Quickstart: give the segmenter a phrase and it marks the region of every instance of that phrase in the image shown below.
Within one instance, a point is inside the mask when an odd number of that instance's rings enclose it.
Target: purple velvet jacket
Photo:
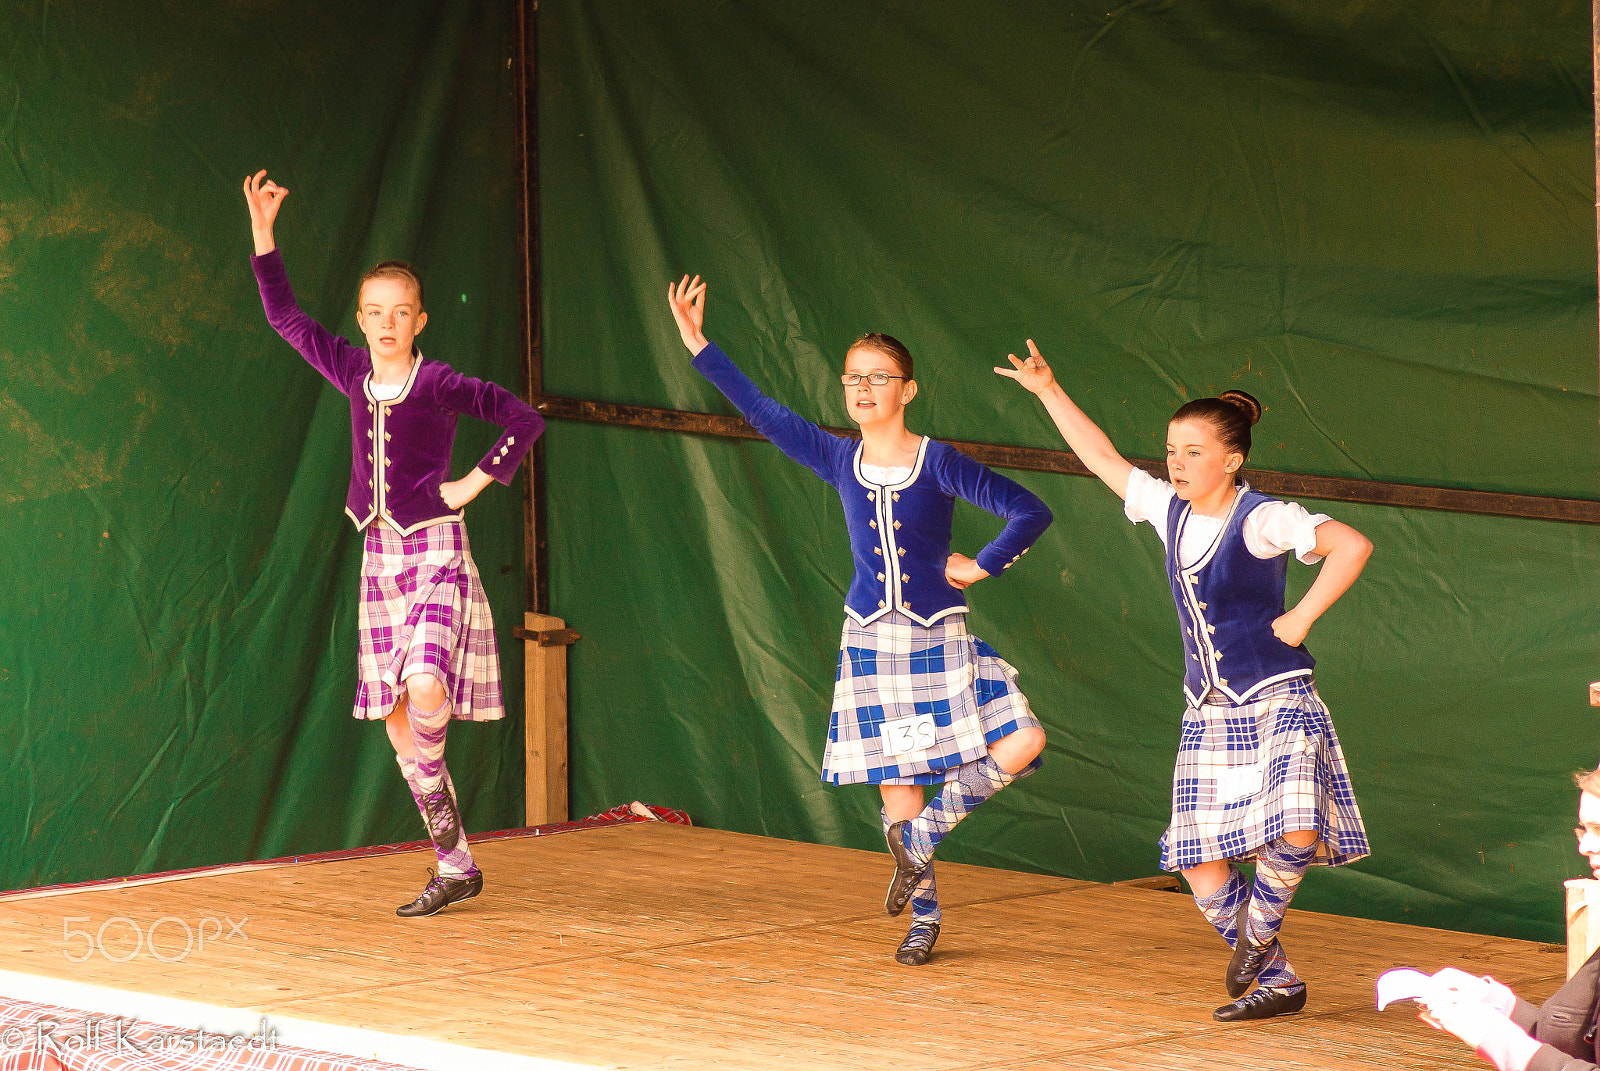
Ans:
[[[520,462],[545,425],[535,409],[500,386],[463,375],[442,362],[426,360],[417,352],[406,385],[395,399],[379,402],[369,391],[372,369],[370,352],[330,333],[298,307],[278,250],[251,258],[269,324],[352,403],[352,471],[345,512],[360,529],[379,518],[404,535],[435,523],[462,517],[461,510],[451,511],[440,495],[440,485],[448,480],[458,413],[465,413],[502,427],[505,431],[477,467],[507,486]]]

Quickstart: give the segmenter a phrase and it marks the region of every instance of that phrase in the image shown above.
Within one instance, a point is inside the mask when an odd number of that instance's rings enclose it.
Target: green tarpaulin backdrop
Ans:
[[[1059,446],[1039,404],[989,369],[1034,336],[1068,387],[1129,455],[1160,457],[1167,416],[1186,399],[1241,385],[1267,404],[1252,464],[1289,471],[1588,497],[1596,493],[1595,259],[1588,10],[1579,4],[1387,5],[1132,3],[1112,10],[1081,3],[716,4],[561,0],[541,5],[541,141],[547,388],[550,393],[697,410],[731,411],[689,366],[663,301],[667,279],[695,271],[710,280],[707,331],[778,399],[827,424],[847,423],[836,375],[850,339],[880,329],[909,343],[923,388],[911,424],[935,437]],[[552,606],[586,637],[572,653],[574,799],[580,811],[628,795],[681,807],[715,826],[864,847],[879,847],[877,790],[818,783],[849,560],[837,494],[769,446],[558,423],[548,435]],[[1376,851],[1368,862],[1306,879],[1303,906],[1558,940],[1562,878],[1576,874],[1569,772],[1598,755],[1584,685],[1595,675],[1600,530],[1579,526],[1313,502],[1370,535],[1378,550],[1360,585],[1312,631],[1320,687],[1339,725]],[[971,590],[972,627],[1012,661],[1050,736],[1044,771],[983,808],[948,843],[949,858],[1111,880],[1154,873],[1177,741],[1182,653],[1154,532],[1127,524],[1112,494],[1086,478],[1021,474],[1058,520],[1021,566]],[[957,548],[973,554],[999,523],[959,509]]]
[[[545,381],[551,394],[726,413],[688,364],[663,302],[667,280],[689,270],[711,279],[708,331],[771,393],[813,419],[846,423],[835,376],[851,338],[884,329],[912,346],[923,388],[912,426],[936,436],[1052,447],[1060,441],[1033,399],[988,369],[1034,336],[1078,399],[1129,455],[1159,457],[1166,416],[1185,399],[1243,385],[1267,404],[1252,465],[1289,471],[1583,497],[1596,493],[1595,264],[1588,8],[1573,3],[1403,6],[1017,3],[1002,5],[545,0],[538,14]],[[341,514],[350,433],[343,400],[269,331],[254,293],[240,180],[263,165],[291,189],[278,234],[305,307],[352,336],[355,278],[376,259],[408,256],[425,271],[431,305],[423,352],[518,387],[511,5],[323,5],[262,1],[232,6],[15,3],[0,13],[0,767],[0,883],[12,887],[419,836],[382,730],[351,721],[359,537]],[[767,445],[555,422],[547,433],[551,608],[585,636],[571,652],[573,811],[634,799],[684,808],[705,825],[863,847],[878,846],[876,790],[817,781],[849,561],[836,494]],[[1309,502],[1362,529],[1378,547],[1367,574],[1310,637],[1370,828],[1372,859],[1306,880],[1303,906],[1546,939],[1561,935],[1560,879],[1577,873],[1567,772],[1598,757],[1583,685],[1595,675],[1600,530],[1583,526]],[[971,591],[973,628],[1011,660],[1051,737],[1043,772],[984,808],[948,843],[949,858],[1110,880],[1154,872],[1178,730],[1180,649],[1154,532],[1127,524],[1110,492],[1086,478],[1013,473],[1052,504],[1058,521],[1020,567]],[[493,486],[468,511],[475,553],[499,622],[510,718],[453,732],[450,755],[474,830],[521,820],[521,546],[519,495]],[[956,548],[975,552],[998,522],[963,508]],[[456,456],[463,472],[494,434],[464,423]]]
[[[348,403],[267,327],[251,273],[249,221],[240,187],[246,173],[263,167],[290,189],[277,234],[302,305],[316,318],[359,341],[353,309],[359,273],[385,257],[413,258],[423,270],[432,312],[420,348],[466,372],[519,386],[510,10],[503,4],[366,5],[35,2],[0,7],[0,592],[0,884],[12,887],[421,837],[422,830],[381,727],[353,721],[360,538],[342,512],[351,451]],[[521,687],[512,688],[506,722],[457,728],[449,751],[472,829],[518,824],[521,814]],[[496,614],[507,678],[521,680],[521,644],[509,636],[522,608],[520,495],[494,485],[468,511],[473,550]],[[457,442],[457,473],[465,473],[494,439],[496,430],[464,420]]]

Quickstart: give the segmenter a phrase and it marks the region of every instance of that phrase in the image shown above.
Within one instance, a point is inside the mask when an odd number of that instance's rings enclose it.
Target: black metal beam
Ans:
[[[1255,488],[1274,495],[1495,516],[1592,524],[1600,524],[1600,501],[1476,490],[1247,469],[1242,473]],[[548,396],[535,403],[546,418],[757,441],[764,438],[740,417]],[[1071,451],[949,440],[944,440],[984,464],[1004,468],[1075,475],[1093,475]],[[1165,477],[1164,462],[1146,459],[1129,459],[1150,474]],[[827,428],[835,434],[856,437],[854,429]]]

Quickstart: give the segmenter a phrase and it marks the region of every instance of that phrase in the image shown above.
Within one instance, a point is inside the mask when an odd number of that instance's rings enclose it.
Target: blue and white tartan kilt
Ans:
[[[981,758],[992,743],[1023,727],[1041,727],[1016,684],[1017,672],[988,645],[967,632],[964,613],[952,614],[926,627],[895,611],[864,626],[847,617],[843,628],[831,719],[820,777],[831,784],[941,784],[960,766]],[[909,754],[885,755],[882,728],[885,722],[931,713],[937,739],[926,749]]]
[[[1343,866],[1371,853],[1344,756],[1327,709],[1309,676],[1294,678],[1269,687],[1245,705],[1206,702],[1185,712],[1174,774],[1171,824],[1160,841],[1161,869],[1174,872],[1215,860],[1253,860],[1258,849],[1289,831],[1315,829],[1321,835],[1313,865]]]

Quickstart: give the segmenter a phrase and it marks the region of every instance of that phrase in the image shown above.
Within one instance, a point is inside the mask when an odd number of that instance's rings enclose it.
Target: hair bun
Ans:
[[[1240,390],[1229,390],[1224,392],[1219,396],[1219,400],[1229,403],[1242,411],[1252,426],[1258,422],[1262,414],[1263,409],[1259,401],[1247,392]]]

